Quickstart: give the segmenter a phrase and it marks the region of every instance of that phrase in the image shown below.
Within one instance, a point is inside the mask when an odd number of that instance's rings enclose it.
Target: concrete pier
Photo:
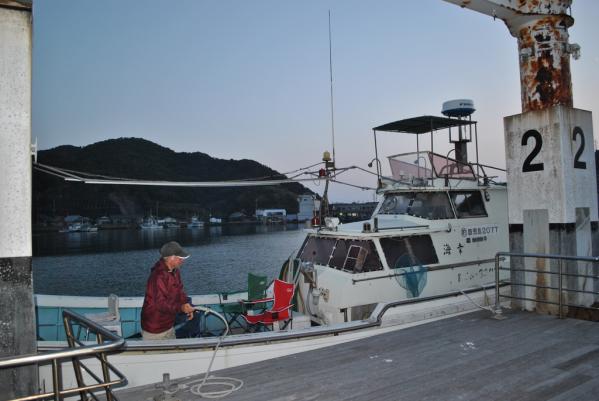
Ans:
[[[33,302],[31,228],[31,173],[31,54],[32,40],[31,17],[31,2],[22,1],[0,0],[0,105],[0,159],[2,166],[0,180],[0,312],[0,357],[36,353],[35,311]],[[22,368],[0,371],[0,394],[4,400],[37,392],[37,366],[28,366]]]
[[[228,401],[299,400],[355,401],[444,400],[551,400],[555,401],[578,400],[596,400],[599,389],[599,325],[593,322],[520,312],[506,312],[507,319],[499,321],[492,318],[488,310],[467,314],[321,349],[213,372],[215,376],[236,378],[245,381],[242,388],[223,399]],[[164,394],[155,384],[116,392],[117,398],[132,401],[145,401]],[[192,394],[189,386],[182,386],[172,398],[182,401],[200,400],[199,396]],[[204,378],[201,374],[176,381],[181,384]],[[204,390],[222,389],[218,387]]]

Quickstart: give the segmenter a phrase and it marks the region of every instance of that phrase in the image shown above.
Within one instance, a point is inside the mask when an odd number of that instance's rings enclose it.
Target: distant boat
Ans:
[[[188,225],[189,228],[200,228],[204,226],[204,225],[203,221],[199,220],[200,219],[196,216],[193,216],[191,219],[190,223]]]
[[[178,221],[174,218],[170,217],[165,217],[164,220],[163,224],[162,224],[164,228],[170,229],[171,228],[180,228],[180,225]]]
[[[154,216],[150,216],[146,218],[145,218],[141,224],[140,223],[140,228],[143,229],[162,229],[164,225],[159,224],[156,218],[152,217]]]
[[[98,231],[98,227],[94,225],[87,223],[72,223],[74,224],[69,224],[67,228],[59,230],[60,233],[87,232],[96,232]]]
[[[73,224],[69,224],[66,228],[59,230],[60,233],[64,233],[79,232],[81,231],[81,223],[71,223]]]
[[[86,223],[84,223],[80,225],[79,230],[81,232],[96,232],[98,231],[98,227],[94,225]]]

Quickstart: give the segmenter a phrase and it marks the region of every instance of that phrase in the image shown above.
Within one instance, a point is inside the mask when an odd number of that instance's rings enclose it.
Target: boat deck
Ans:
[[[296,400],[495,400],[597,400],[599,392],[599,324],[587,321],[568,319],[522,312],[507,312],[505,321],[492,319],[488,311],[472,313],[322,349],[214,372],[216,376],[234,377],[245,381],[242,388],[224,399],[233,401]],[[116,392],[120,400],[145,401],[161,393],[153,385]],[[201,398],[183,389],[173,396],[181,401],[197,400]]]

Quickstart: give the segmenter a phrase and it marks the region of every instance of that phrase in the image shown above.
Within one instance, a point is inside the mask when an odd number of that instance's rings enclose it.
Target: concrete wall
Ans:
[[[0,160],[1,166],[0,189],[0,312],[0,356],[18,355],[36,352],[36,340],[31,261],[31,159],[30,155],[31,133],[31,10],[2,7],[0,2]],[[4,400],[37,391],[37,367],[30,366],[12,370],[0,370],[0,394]]]

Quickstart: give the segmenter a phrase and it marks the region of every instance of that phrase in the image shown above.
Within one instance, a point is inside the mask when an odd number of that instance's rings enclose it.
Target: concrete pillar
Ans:
[[[7,0],[0,0],[0,162],[1,169],[0,183],[0,357],[36,353],[35,311],[34,307],[31,258],[32,254],[31,235],[31,155],[31,48],[32,44],[31,27],[31,3]],[[37,392],[37,367],[29,366],[11,370],[0,370],[0,394],[2,399],[8,399]]]
[[[596,231],[598,218],[596,181],[592,117],[590,112],[559,105],[548,109],[527,112],[504,119],[507,168],[510,233],[517,234],[510,242],[514,251],[534,252],[567,255],[593,256],[593,226]],[[557,276],[526,274],[526,283],[558,287]],[[541,300],[558,301],[558,291],[524,290],[525,295]],[[575,289],[593,289],[593,283],[588,280],[564,278],[564,287]],[[564,272],[590,273],[592,267],[581,263],[563,262]],[[544,271],[558,272],[558,262],[533,262],[523,263],[528,268],[538,268]],[[592,297],[576,294],[564,294],[568,303],[588,306],[592,304]],[[550,313],[558,313],[556,308],[535,303],[525,302],[524,308]],[[518,246],[516,237],[521,238],[522,246]]]

